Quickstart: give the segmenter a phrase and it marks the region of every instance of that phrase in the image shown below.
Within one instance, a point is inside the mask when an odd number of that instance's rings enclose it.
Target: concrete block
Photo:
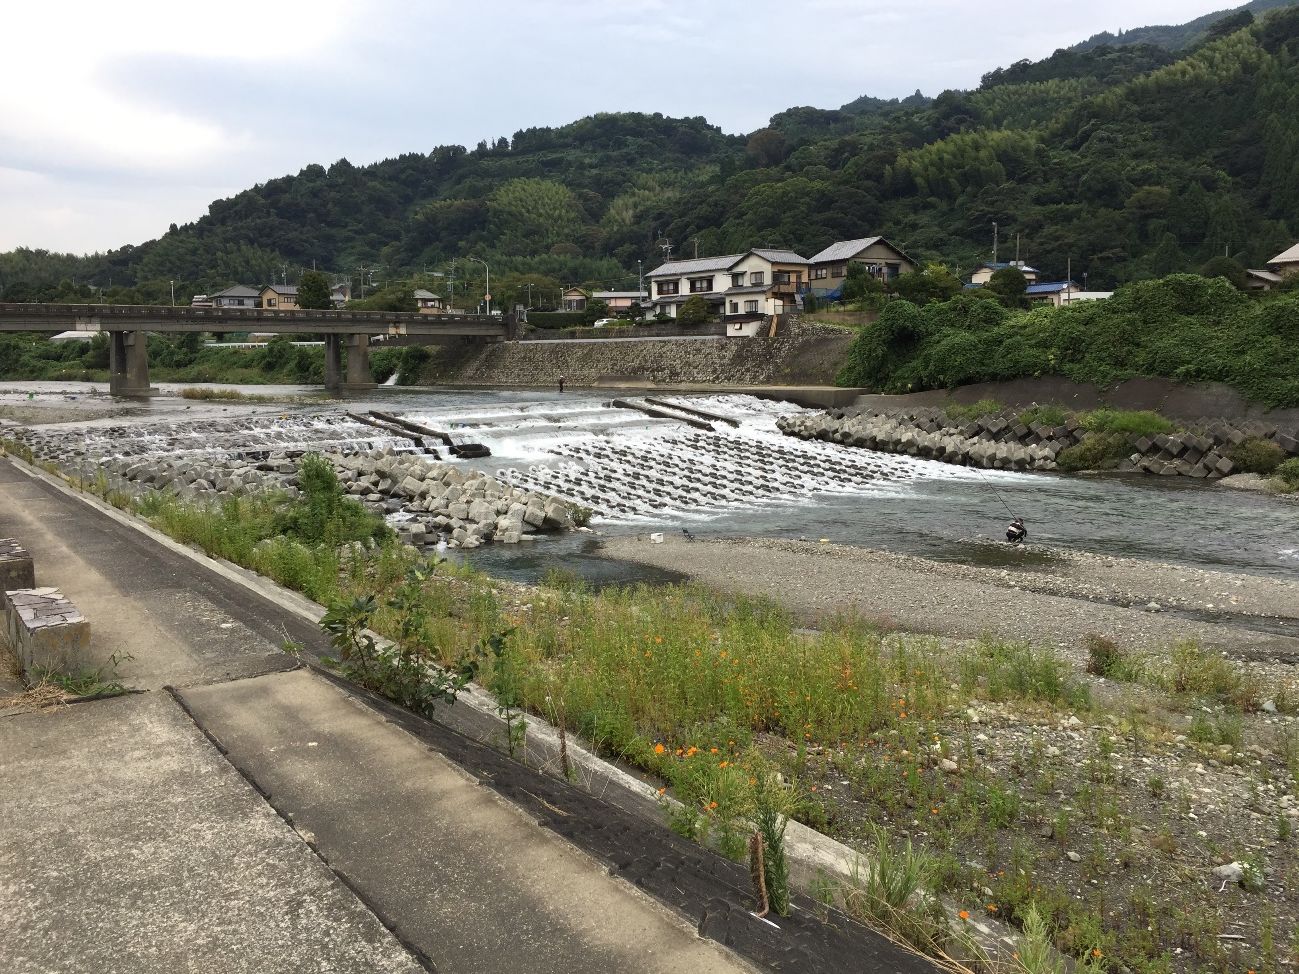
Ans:
[[[0,592],[19,589],[35,589],[34,565],[31,556],[14,539],[0,538]]]

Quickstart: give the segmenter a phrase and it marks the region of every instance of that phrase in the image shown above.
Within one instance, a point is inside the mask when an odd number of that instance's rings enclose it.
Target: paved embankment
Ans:
[[[60,585],[87,609],[98,658],[129,650],[119,677],[150,692],[44,710],[0,710],[0,913],[0,950],[8,971],[371,971],[708,972],[859,969],[864,957],[875,969],[922,972],[932,968],[852,924],[822,924],[808,904],[775,927],[751,916],[747,870],[675,836],[659,822],[513,762],[485,745],[299,665],[274,649],[286,637],[302,643],[308,656],[327,649],[305,603],[234,568],[180,552],[59,486],[0,461],[0,534],[22,537],[35,557],[39,581]]]
[[[1135,648],[1152,649],[1189,639],[1243,658],[1299,661],[1299,583],[1241,573],[1208,571],[1161,563],[1095,556],[1053,549],[996,547],[1006,560],[1002,567],[980,567],[844,546],[763,539],[702,540],[691,543],[670,536],[660,545],[642,537],[613,539],[602,545],[604,555],[682,572],[702,582],[744,594],[766,596],[809,618],[820,619],[851,611],[904,630],[965,638],[991,634],[1001,638],[1050,644],[1084,656],[1083,636],[1094,632]]]

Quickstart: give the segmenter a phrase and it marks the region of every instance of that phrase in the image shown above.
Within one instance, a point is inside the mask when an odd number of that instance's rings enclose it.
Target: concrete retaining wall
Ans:
[[[433,381],[464,385],[542,387],[553,386],[562,374],[572,386],[592,386],[612,380],[645,386],[691,384],[740,385],[832,385],[854,335],[837,328],[814,325],[790,325],[776,338],[667,339],[631,342],[509,342],[479,347],[471,354],[438,370]]]

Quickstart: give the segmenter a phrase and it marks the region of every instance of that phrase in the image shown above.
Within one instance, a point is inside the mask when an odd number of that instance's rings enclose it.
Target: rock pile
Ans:
[[[1058,453],[1074,441],[1068,438],[1044,438],[1036,433],[1034,442],[1023,442],[1013,433],[1003,437],[1005,424],[994,433],[989,430],[976,431],[972,424],[962,428],[951,427],[934,417],[866,412],[847,413],[837,410],[831,413],[786,415],[777,421],[777,428],[786,434],[804,439],[816,439],[885,452],[904,454],[960,465],[996,469],[1029,470],[1055,470]]]
[[[391,518],[402,541],[417,545],[445,540],[449,547],[473,548],[490,541],[516,543],[539,532],[570,530],[575,527],[575,507],[546,493],[503,484],[491,475],[391,447],[353,452],[318,451],[333,464],[344,491],[373,510]],[[265,491],[280,491],[291,497],[298,496],[299,459],[311,450],[259,450],[233,454],[110,456],[50,437],[32,436],[25,440],[38,459],[55,463],[71,478],[107,496],[111,492],[138,497],[154,491],[171,493],[188,500],[224,500]]]
[[[819,414],[797,414],[781,417],[776,426],[787,435],[927,458],[960,465],[1017,470],[1055,470],[1060,453],[1092,436],[1073,416],[1060,425],[1021,422],[1014,414],[994,413],[965,422],[954,422],[940,409],[916,409],[907,411],[837,410]],[[1132,453],[1118,465],[1120,471],[1214,479],[1232,474],[1236,466],[1228,455],[1232,448],[1249,439],[1268,439],[1290,455],[1299,455],[1299,431],[1288,432],[1261,422],[1235,423],[1201,418],[1186,431],[1150,437],[1133,435],[1128,442]]]

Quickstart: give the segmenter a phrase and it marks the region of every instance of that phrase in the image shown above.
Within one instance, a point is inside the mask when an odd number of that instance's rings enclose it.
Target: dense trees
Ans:
[[[1157,46],[1114,46],[1068,51],[988,73],[978,90],[888,101],[865,97],[835,110],[793,107],[747,138],[727,136],[701,118],[671,119],[655,114],[599,114],[559,128],[533,128],[473,148],[443,147],[358,168],[346,159],[273,180],[211,205],[208,215],[148,243],[83,258],[25,250],[0,255],[0,295],[15,300],[70,300],[83,291],[108,299],[160,300],[171,279],[195,291],[272,279],[283,268],[323,267],[334,281],[380,264],[388,280],[450,269],[451,258],[471,253],[490,260],[494,281],[537,275],[559,282],[626,288],[662,258],[661,243],[671,242],[675,254],[735,252],[758,244],[814,252],[839,239],[882,232],[916,258],[962,272],[990,256],[991,223],[1020,236],[1023,256],[1050,278],[1061,279],[1069,266],[1097,288],[1193,269],[1222,253],[1256,267],[1299,237],[1299,7],[1266,13],[1264,0],[1250,4],[1257,21],[1225,24],[1179,56]]]
[[[298,283],[298,306],[304,309],[325,310],[332,308],[331,291],[329,282],[325,275],[314,270],[303,273]]]

